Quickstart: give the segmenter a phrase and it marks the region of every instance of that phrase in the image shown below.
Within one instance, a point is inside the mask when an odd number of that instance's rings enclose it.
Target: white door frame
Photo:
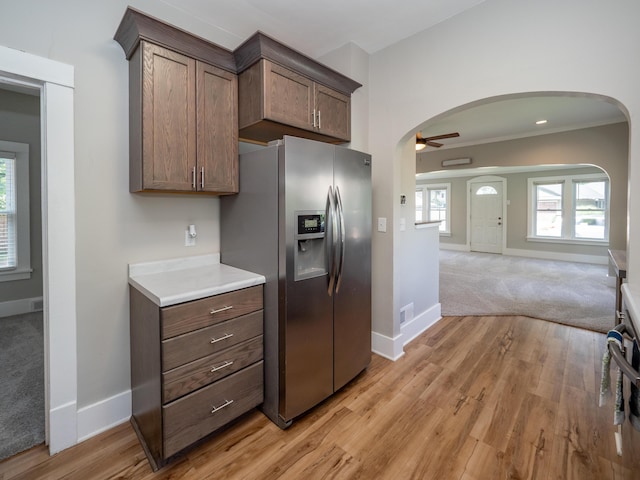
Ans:
[[[72,66],[16,50],[0,46],[0,82],[39,91],[41,108],[42,190],[43,275],[45,375],[45,404],[46,438],[51,455],[77,443],[77,352],[76,327],[75,213],[74,150],[74,70]]]
[[[471,251],[471,184],[485,182],[498,182],[502,183],[503,206],[502,243],[502,253],[504,253],[506,246],[507,220],[507,183],[504,177],[489,175],[472,178],[467,181],[467,186],[466,190],[467,194],[467,234],[466,247],[467,251]]]

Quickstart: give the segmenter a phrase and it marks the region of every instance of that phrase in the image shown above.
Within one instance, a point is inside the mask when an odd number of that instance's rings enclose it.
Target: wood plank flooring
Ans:
[[[395,362],[374,355],[370,368],[342,390],[282,432],[257,410],[184,454],[169,466],[153,474],[130,425],[126,423],[50,458],[43,446],[0,462],[0,479],[200,479],[440,479],[470,480],[503,479],[640,479],[640,434],[627,423],[623,428],[623,457],[618,457],[615,450],[612,402],[601,408],[597,407],[601,360],[605,345],[605,335],[530,318],[505,316],[501,317],[447,317],[407,345],[404,357]]]

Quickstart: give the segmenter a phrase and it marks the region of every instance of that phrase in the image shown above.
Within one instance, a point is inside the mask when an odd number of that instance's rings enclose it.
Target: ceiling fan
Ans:
[[[437,148],[441,147],[444,144],[433,141],[435,140],[439,140],[458,137],[460,136],[458,132],[454,132],[446,134],[439,135],[428,137],[423,137],[419,131],[416,136],[416,150],[420,150],[424,149],[428,145]]]

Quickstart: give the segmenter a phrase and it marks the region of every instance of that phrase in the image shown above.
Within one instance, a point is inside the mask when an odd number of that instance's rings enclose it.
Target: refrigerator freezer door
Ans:
[[[334,295],[334,390],[338,390],[368,366],[371,358],[371,236],[372,226],[371,157],[367,154],[338,147],[334,164],[334,187],[339,193],[344,229],[344,249],[342,253],[342,268],[339,272],[339,289]]]
[[[281,201],[281,222],[285,222],[284,237],[286,244],[286,262],[281,273],[281,283],[284,279],[285,297],[279,311],[280,331],[280,417],[287,422],[333,394],[333,342],[332,299],[327,292],[328,275],[324,275],[295,281],[294,270],[295,249],[300,247],[295,237],[296,227],[296,212],[325,210],[327,190],[333,184],[333,169],[334,147],[325,143],[311,142],[293,137],[285,137],[284,147],[280,149]]]

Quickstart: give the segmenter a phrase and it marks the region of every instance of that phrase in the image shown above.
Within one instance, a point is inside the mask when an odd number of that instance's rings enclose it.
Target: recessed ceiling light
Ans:
[[[540,125],[548,123],[547,122],[547,120],[546,120],[542,119],[544,120],[539,120],[535,122],[537,124],[535,125]]]

